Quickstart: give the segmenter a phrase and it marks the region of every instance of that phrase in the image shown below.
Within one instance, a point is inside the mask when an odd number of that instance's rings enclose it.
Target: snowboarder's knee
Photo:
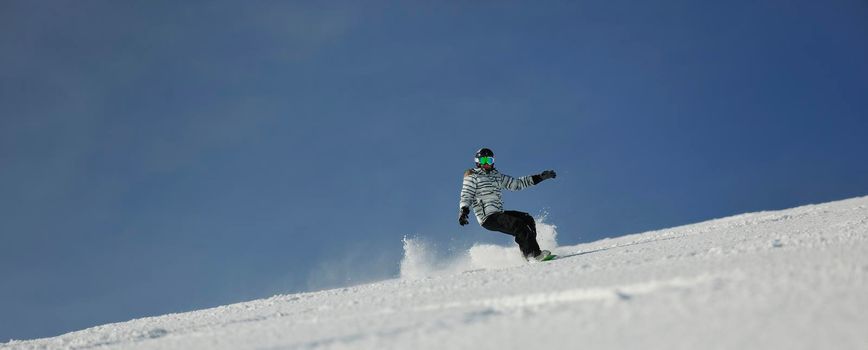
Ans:
[[[524,222],[529,225],[531,226],[535,226],[535,221],[533,217],[530,214],[524,213],[523,218]]]

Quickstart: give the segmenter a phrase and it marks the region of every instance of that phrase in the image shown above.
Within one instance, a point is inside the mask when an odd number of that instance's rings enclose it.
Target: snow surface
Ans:
[[[440,258],[420,239],[405,239],[405,256],[401,264],[401,278],[352,287],[274,297],[186,313],[159,316],[100,326],[51,338],[0,344],[1,349],[156,349],[511,349],[580,348],[603,349],[868,349],[868,196],[842,201],[778,211],[746,214],[685,226],[571,246],[556,247],[556,227],[541,222],[539,226],[541,245],[561,255],[562,259],[544,263],[525,263],[516,248],[479,244],[457,258]]]

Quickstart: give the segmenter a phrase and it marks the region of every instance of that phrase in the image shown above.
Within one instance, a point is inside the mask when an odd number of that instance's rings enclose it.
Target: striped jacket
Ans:
[[[477,168],[472,168],[465,172],[461,191],[459,208],[466,207],[473,208],[476,218],[481,225],[488,216],[494,213],[504,211],[501,193],[501,189],[506,189],[516,191],[535,185],[532,175],[516,178],[500,173],[496,168],[486,173],[483,169]]]

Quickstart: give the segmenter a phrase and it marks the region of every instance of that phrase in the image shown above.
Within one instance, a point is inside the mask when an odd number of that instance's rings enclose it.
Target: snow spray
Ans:
[[[408,237],[404,236],[403,241],[404,255],[400,265],[400,278],[416,279],[439,275],[457,273],[478,269],[496,269],[523,265],[528,262],[522,257],[517,245],[475,244],[458,255],[451,255],[439,254],[436,245],[419,236]],[[554,252],[558,245],[556,240],[557,234],[556,225],[545,223],[546,215],[542,214],[536,218],[537,240],[541,248]],[[491,234],[503,234],[498,232],[491,232]]]

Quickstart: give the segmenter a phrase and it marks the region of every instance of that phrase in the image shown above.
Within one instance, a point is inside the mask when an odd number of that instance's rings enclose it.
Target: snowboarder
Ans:
[[[524,212],[503,209],[501,189],[517,191],[539,183],[544,180],[557,177],[553,170],[546,170],[539,174],[517,178],[501,173],[494,167],[494,154],[489,148],[481,148],[475,155],[476,167],[469,169],[464,173],[463,184],[460,196],[459,224],[463,226],[469,223],[468,217],[471,206],[481,226],[488,230],[502,232],[513,236],[526,260],[533,259],[540,261],[550,260],[554,257],[548,250],[541,250],[536,239],[536,231],[535,222],[532,216]]]

